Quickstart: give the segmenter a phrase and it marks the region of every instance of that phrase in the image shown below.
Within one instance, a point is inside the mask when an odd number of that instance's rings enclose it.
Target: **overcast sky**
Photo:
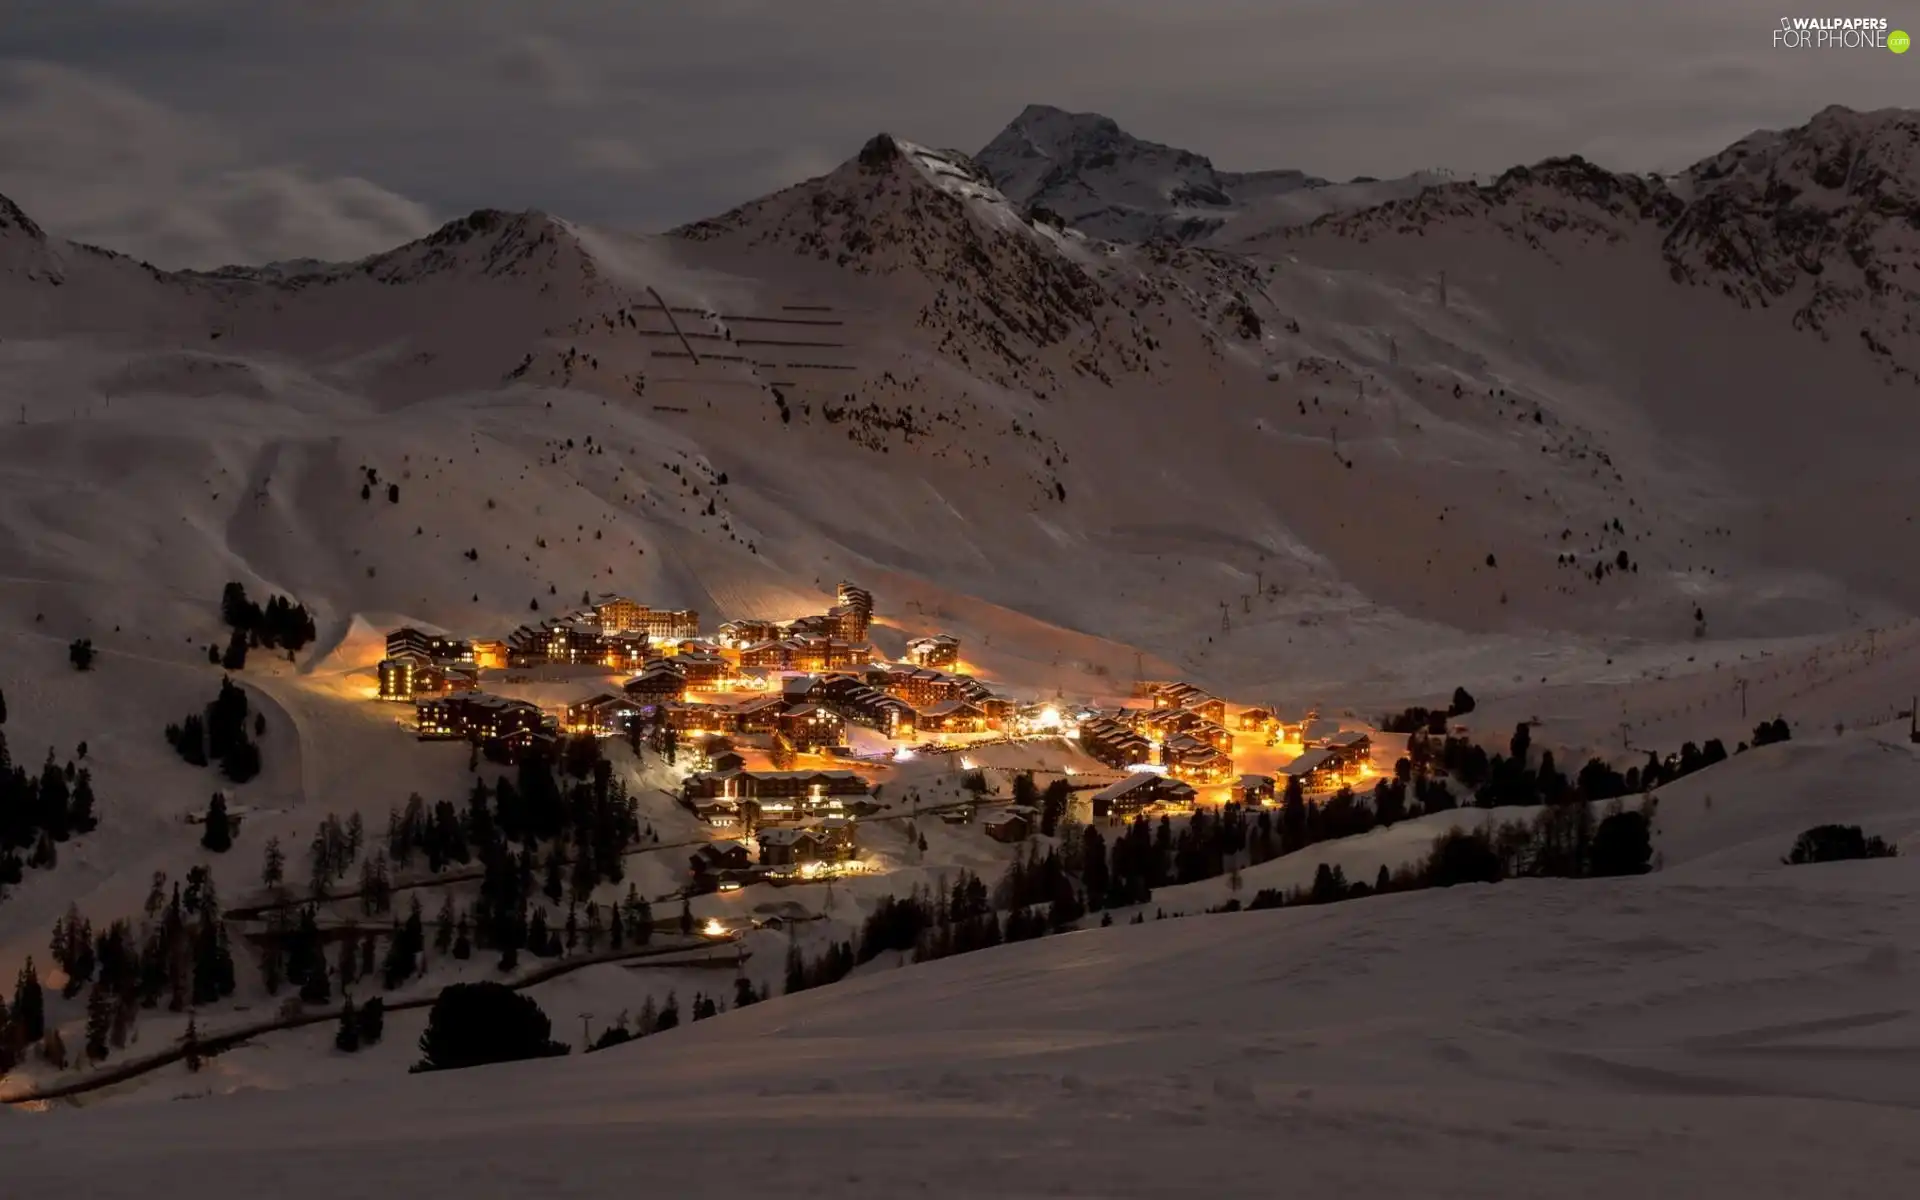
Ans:
[[[1136,135],[1205,153],[1224,169],[1296,167],[1325,177],[1388,176],[1434,165],[1479,172],[1574,151],[1623,170],[1673,169],[1758,128],[1797,124],[1828,103],[1875,109],[1920,98],[1920,54],[1772,49],[1779,11],[1747,0],[730,0],[0,0],[0,188],[50,230],[179,267],[302,256],[353,257],[392,245],[476,207],[539,208],[577,219],[639,229],[667,228],[829,169],[881,129],[940,146],[977,151],[1029,101],[1107,113]]]

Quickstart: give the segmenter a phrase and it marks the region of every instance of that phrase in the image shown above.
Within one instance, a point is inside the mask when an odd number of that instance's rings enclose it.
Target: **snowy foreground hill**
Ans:
[[[1229,897],[1226,876],[1162,890],[1145,918],[897,970],[877,960],[845,980],[591,1056],[442,1077],[407,1077],[424,1011],[396,1008],[382,1046],[336,1054],[330,1024],[278,1027],[228,1048],[192,1079],[173,1061],[80,1098],[91,1112],[0,1110],[7,1185],[158,1197],[202,1190],[212,1160],[231,1191],[463,1194],[737,1193],[742,1183],[818,1195],[1271,1194],[1278,1180],[1322,1179],[1351,1194],[1841,1195],[1915,1175],[1910,990],[1920,940],[1910,859],[1781,868],[1798,832],[1831,821],[1920,845],[1920,761],[1906,735],[1920,661],[1914,220],[1920,116],[1826,110],[1800,128],[1754,135],[1671,180],[1554,159],[1491,180],[1329,184],[1284,172],[1237,175],[1090,118],[1033,108],[977,158],[881,135],[833,172],[661,236],[625,235],[538,213],[478,212],[369,260],[173,274],[56,237],[0,201],[0,681],[11,762],[84,764],[100,820],[0,899],[0,984],[32,954],[53,990],[47,934],[72,904],[102,928],[203,862],[227,904],[257,903],[265,842],[280,839],[304,888],[303,851],[326,815],[362,814],[376,841],[388,806],[462,800],[473,782],[465,746],[421,744],[370,694],[383,631],[407,622],[490,638],[608,591],[720,621],[820,612],[842,578],[873,589],[881,650],[934,631],[959,635],[968,665],[1021,697],[1115,704],[1139,676],[1188,679],[1241,703],[1365,717],[1472,688],[1471,736],[1499,748],[1520,722],[1570,770],[1594,754],[1624,767],[1781,716],[1795,734],[1660,788],[1653,875],[1627,882],[1524,882],[1369,898],[1332,907],[1200,916]],[[871,878],[699,897],[698,923],[797,909],[848,938],[882,897],[968,869],[992,882],[1019,852],[970,827],[926,820],[925,842],[876,821]],[[292,657],[257,651],[236,677],[257,717],[264,769],[238,785],[180,761],[160,732],[215,697],[226,583],[306,604],[319,637]],[[606,963],[528,985],[565,1037],[650,1000],[730,988],[735,951],[756,983],[777,983],[787,934],[757,928],[736,947],[693,946],[662,964]],[[1358,881],[1417,860],[1440,832],[1501,817],[1462,809],[1308,847],[1247,869],[1249,889],[1307,887],[1323,863]],[[634,853],[628,881],[677,907],[689,847],[713,836],[669,796],[677,774],[612,751],[660,844]],[[251,1029],[280,1004],[247,967],[202,1033]],[[180,1046],[188,1017],[159,1005],[100,1070]],[[243,818],[230,853],[203,852],[198,816],[216,787]],[[39,1056],[0,1087],[69,1087],[94,1068]],[[958,798],[960,773],[925,756],[889,779]],[[442,956],[395,1003],[495,968]],[[48,1020],[79,1047],[89,999],[54,994]],[[1011,747],[989,769],[1033,768],[1041,751]]]
[[[1920,1180],[1912,982],[1920,957],[1920,879],[1909,859],[1601,883],[1517,883],[1382,898],[1318,909],[1209,916],[1092,930],[863,978],[738,1012],[593,1057],[337,1088],[0,1120],[10,1182],[21,1193],[162,1199],[204,1195],[209,1163],[232,1194],[494,1196],[734,1195],[744,1186],[807,1196],[1267,1196],[1285,1178],[1343,1195],[1767,1197],[1893,1195]]]

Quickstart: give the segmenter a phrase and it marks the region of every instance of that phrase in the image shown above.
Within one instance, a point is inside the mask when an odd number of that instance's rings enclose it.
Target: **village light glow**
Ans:
[[[710,918],[703,928],[704,935],[710,937],[724,937],[727,933],[727,929],[719,920]]]

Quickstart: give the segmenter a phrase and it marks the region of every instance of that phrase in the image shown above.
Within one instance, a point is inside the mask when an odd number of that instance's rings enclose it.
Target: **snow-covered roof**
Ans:
[[[1281,774],[1290,777],[1304,776],[1323,767],[1332,756],[1328,749],[1315,749],[1306,751],[1281,768]]]

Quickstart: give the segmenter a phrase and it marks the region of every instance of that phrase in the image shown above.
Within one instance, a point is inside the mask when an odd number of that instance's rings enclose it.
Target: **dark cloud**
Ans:
[[[158,167],[99,133],[83,136],[51,172],[0,145],[0,186],[30,205],[37,174],[69,178],[40,192],[86,194],[85,221],[39,212],[48,226],[126,246],[138,230],[175,229],[172,245],[225,245],[257,255],[308,253],[293,242],[357,244],[356,238],[485,205],[542,208],[593,221],[653,229],[712,213],[842,159],[880,128],[933,144],[975,150],[1029,101],[1106,112],[1139,135],[1205,152],[1226,168],[1294,166],[1327,176],[1391,175],[1434,165],[1481,171],[1577,151],[1625,169],[1672,168],[1756,128],[1800,122],[1828,103],[1881,108],[1913,95],[1912,55],[1774,51],[1769,32],[1777,20],[1744,0],[1614,0],[1577,5],[1485,0],[1470,9],[1420,0],[864,0],[658,0],[394,0],[285,5],[243,0],[13,0],[3,42],[8,55],[51,65],[172,118],[172,137],[209,142],[182,168]],[[186,180],[160,214],[144,199],[116,219],[110,186],[126,155],[134,177]],[[225,216],[195,218],[190,208],[226,195]],[[17,127],[16,99],[0,98],[0,130]],[[107,120],[78,87],[65,100]]]

